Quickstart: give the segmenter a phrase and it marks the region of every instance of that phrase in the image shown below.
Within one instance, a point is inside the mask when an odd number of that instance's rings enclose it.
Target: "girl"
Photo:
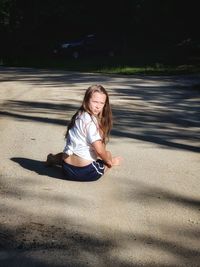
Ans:
[[[55,155],[49,154],[46,162],[48,166],[61,163],[62,162],[63,172],[68,179],[86,181],[90,180],[90,181],[99,179],[107,169],[120,164],[122,159],[119,157],[112,157],[111,153],[106,150],[106,144],[108,140],[112,125],[112,112],[110,107],[108,94],[104,87],[100,85],[93,85],[87,89],[81,106],[73,116],[68,126],[66,134],[66,145],[63,152]]]

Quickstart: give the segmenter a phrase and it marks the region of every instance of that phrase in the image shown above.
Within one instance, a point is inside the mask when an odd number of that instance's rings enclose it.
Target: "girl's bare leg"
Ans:
[[[61,165],[62,165],[62,162],[64,154],[65,153],[61,152],[53,155],[51,152],[47,157],[46,164],[46,166]]]

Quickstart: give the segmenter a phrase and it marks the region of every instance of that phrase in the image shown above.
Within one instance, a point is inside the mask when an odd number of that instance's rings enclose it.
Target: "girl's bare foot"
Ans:
[[[52,153],[48,154],[46,162],[46,166],[61,165],[62,165],[62,161],[64,156],[64,153],[61,152],[53,155]]]
[[[123,160],[123,158],[119,156],[117,157],[113,157],[112,160],[112,166],[117,166],[121,165],[121,164]]]
[[[54,158],[52,153],[48,154],[45,164],[45,165],[49,167],[54,165]]]

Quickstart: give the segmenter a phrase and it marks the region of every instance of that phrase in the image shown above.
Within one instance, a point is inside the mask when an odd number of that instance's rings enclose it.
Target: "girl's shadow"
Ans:
[[[65,180],[67,180],[79,182],[91,182],[97,180],[84,180],[78,179],[74,180],[67,178],[64,174],[62,170],[62,167],[57,165],[52,167],[48,167],[46,166],[44,161],[42,161],[31,159],[19,157],[15,157],[11,158],[11,160],[17,163],[22,167],[31,171],[33,171],[40,175],[48,176],[54,178]]]
[[[60,179],[64,179],[68,180],[63,175],[61,166],[57,166],[49,167],[46,166],[44,161],[42,161],[31,159],[19,157],[14,157],[10,159],[17,163],[22,167],[31,171],[33,171],[40,175],[43,175],[48,176],[54,178]]]

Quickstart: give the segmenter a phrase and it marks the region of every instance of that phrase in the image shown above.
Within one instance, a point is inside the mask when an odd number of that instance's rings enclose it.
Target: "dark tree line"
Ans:
[[[0,16],[1,54],[13,56],[17,54],[23,53],[25,49],[30,49],[31,54],[35,50],[44,50],[47,52],[60,40],[72,38],[86,34],[93,33],[105,33],[118,35],[120,40],[130,49],[137,45],[139,47],[169,45],[190,38],[199,39],[198,20],[198,0],[185,1],[175,0],[131,0],[117,1],[73,0],[74,1],[65,0],[0,0]]]

